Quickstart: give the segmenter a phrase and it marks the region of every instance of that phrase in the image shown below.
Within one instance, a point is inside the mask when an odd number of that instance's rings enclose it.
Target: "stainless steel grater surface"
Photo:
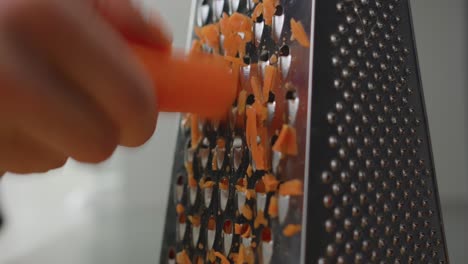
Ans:
[[[245,52],[241,51],[228,59],[234,72],[239,69],[239,97],[225,121],[206,121],[189,114],[183,117],[177,145],[164,239],[160,263],[325,263],[448,263],[430,142],[413,34],[408,0],[283,0],[279,1],[223,0],[195,0],[192,7],[193,28],[222,24],[223,12],[231,17],[242,14],[252,19],[252,40],[246,41]],[[228,37],[219,32],[219,46],[204,40],[198,28],[194,38],[205,52],[226,55]],[[237,32],[242,41],[248,38],[247,32]],[[274,73],[274,84],[270,85],[271,69]],[[297,22],[303,26],[303,33]]]

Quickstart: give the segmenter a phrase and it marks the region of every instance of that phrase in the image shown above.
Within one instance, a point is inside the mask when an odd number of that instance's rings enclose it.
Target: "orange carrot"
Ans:
[[[245,65],[242,59],[232,56],[230,56],[226,55],[225,57],[224,55],[224,59],[238,66],[245,66]]]
[[[257,18],[261,15],[262,15],[263,11],[263,7],[264,8],[262,3],[259,3],[255,8],[253,12],[251,17],[252,19],[252,21],[256,21]]]
[[[296,39],[299,43],[301,45],[306,48],[310,47],[310,43],[309,38],[307,35],[301,22],[294,20],[294,18],[291,18],[290,22],[291,26],[291,33],[292,31],[291,40],[292,40]]]
[[[212,188],[214,186],[215,182],[213,181],[208,181],[204,182],[202,187],[205,188]]]
[[[193,177],[193,163],[189,162],[186,162],[185,165],[186,170],[188,175]]]
[[[263,89],[263,98],[266,100],[268,100],[270,90],[271,91],[272,91],[277,77],[277,73],[278,71],[277,67],[271,65],[267,65],[265,69],[265,73]]]
[[[178,264],[190,264],[192,263],[190,259],[185,250],[180,251],[182,252],[177,253],[176,260]]]
[[[219,25],[217,24],[210,24],[205,26],[204,26],[196,31],[198,36],[202,42],[207,44],[207,45],[215,50],[215,51],[219,49],[219,33],[220,35],[219,29]]]
[[[199,40],[195,40],[192,42],[192,46],[189,54],[192,55],[201,54],[203,51],[201,42]]]
[[[274,218],[278,216],[278,201],[276,196],[272,196],[270,199],[270,205],[269,203],[268,213],[271,218]]]
[[[250,207],[246,204],[245,204],[242,209],[242,215],[248,220],[252,220],[253,214],[253,213]]]
[[[252,231],[250,226],[251,225],[246,223],[241,225],[242,229],[241,231],[241,235],[243,238],[247,238],[251,237],[251,233]]]
[[[245,249],[243,244],[242,243],[239,247],[239,252],[237,258],[236,264],[244,264],[245,262]]]
[[[238,97],[238,113],[239,115],[243,115],[245,111],[246,107],[247,93],[245,90],[241,90]]]
[[[218,118],[224,117],[236,96],[237,88],[236,81],[227,67],[223,66],[225,63],[224,59],[206,55],[199,55],[186,57],[170,56],[162,51],[158,50],[152,47],[133,43],[130,45],[136,55],[153,81],[155,89],[158,110],[164,112],[189,112],[196,113],[203,117]]]
[[[298,152],[297,145],[297,139],[296,132],[295,128],[292,127],[288,125],[283,125],[283,126],[277,140],[276,141],[272,149],[275,151],[277,151],[287,155],[296,156]]]
[[[197,187],[197,185],[198,185],[196,180],[193,175],[194,174],[190,175],[189,176],[189,186],[192,187]]]
[[[283,230],[283,235],[289,237],[290,237],[300,232],[301,230],[301,225],[295,224],[288,224]]]
[[[215,263],[216,259],[215,251],[213,249],[209,251],[207,255],[207,257],[210,262],[211,263]]]
[[[181,204],[177,204],[176,209],[177,214],[180,214],[184,213],[185,209],[183,205]]]
[[[239,42],[240,36],[233,34],[229,35],[225,35],[224,38],[223,47],[225,56],[229,56],[233,57],[238,53],[239,49]]]
[[[249,164],[246,171],[246,175],[249,177],[251,177],[253,174],[253,169],[251,165]]]
[[[253,199],[255,198],[255,194],[256,194],[255,190],[251,189],[247,189],[245,195],[246,193],[246,199],[248,200]]]
[[[287,181],[280,185],[279,192],[279,194],[284,196],[288,195],[295,196],[302,195],[303,193],[303,186],[302,181],[298,180],[299,179],[295,179],[293,180]]]
[[[242,231],[242,225],[236,223],[235,226],[234,230],[235,234],[240,235]]]
[[[279,182],[275,177],[276,176],[270,175],[272,174],[268,174],[262,177],[262,178],[265,188],[266,191],[268,192],[272,192],[276,191],[276,190],[278,186]]]
[[[251,84],[252,90],[256,100],[257,100],[261,103],[265,102],[264,101],[263,94],[261,93],[260,82],[256,76],[252,76],[251,80]]]
[[[264,0],[263,3],[263,15],[265,22],[266,25],[272,25],[272,22],[273,16],[276,10],[277,1],[275,0]]]
[[[201,220],[200,216],[190,216],[188,217],[193,226],[197,226],[196,227],[200,226],[201,222]]]

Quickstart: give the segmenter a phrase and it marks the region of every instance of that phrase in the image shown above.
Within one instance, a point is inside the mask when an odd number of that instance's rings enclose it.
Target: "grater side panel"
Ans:
[[[312,102],[309,190],[307,211],[308,217],[306,263],[446,263],[447,257],[426,117],[412,31],[408,2],[403,0],[385,1],[356,0],[352,1],[323,1],[316,1],[316,9]]]

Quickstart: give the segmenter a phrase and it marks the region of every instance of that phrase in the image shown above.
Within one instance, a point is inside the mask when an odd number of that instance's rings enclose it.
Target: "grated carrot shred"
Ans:
[[[266,191],[267,192],[272,192],[276,191],[276,190],[278,186],[279,182],[276,178],[276,177],[270,174],[268,174],[264,176],[263,175],[262,179],[264,183]]]
[[[272,25],[273,16],[276,11],[276,7],[278,2],[277,0],[264,0],[263,3],[263,15],[265,22],[266,25]]]
[[[234,230],[234,231],[236,235],[240,235],[242,231],[242,225],[235,223]]]
[[[245,64],[241,58],[239,58],[232,56],[227,55],[223,57],[226,58],[224,59],[238,66],[245,66]]]
[[[245,204],[242,209],[242,215],[248,220],[252,220],[253,216],[253,213],[251,208],[246,204]]]
[[[243,115],[245,112],[246,108],[247,92],[246,90],[243,90],[239,92],[238,101],[238,115]]]
[[[299,44],[306,48],[310,47],[310,43],[309,38],[307,35],[301,22],[296,21],[294,18],[291,18],[290,23],[291,27],[291,31],[292,35],[291,36],[291,40],[297,40]]]
[[[260,104],[262,104],[264,103],[264,99],[263,95],[261,91],[260,82],[256,76],[252,76],[251,81],[251,85],[254,96],[255,96],[255,100],[260,102]]]
[[[177,214],[180,214],[184,213],[185,209],[183,205],[181,204],[177,204],[176,209]]]
[[[177,253],[176,260],[177,263],[180,264],[192,264],[191,260],[190,259],[185,250],[180,251],[182,252]]]
[[[198,185],[196,180],[193,175],[194,174],[189,174],[189,186],[192,187],[197,187],[197,185]]]
[[[196,35],[200,38],[201,42],[207,45],[211,48],[215,50],[216,53],[219,49],[219,38],[220,32],[219,25],[217,24],[211,24],[198,28],[195,29]]]
[[[294,196],[298,196],[303,194],[303,186],[302,181],[298,180],[299,179],[295,179],[293,180],[287,181],[280,185],[279,190],[279,194],[285,196],[289,195]]]
[[[264,83],[263,88],[263,97],[266,101],[267,100],[269,96],[269,92],[273,90],[276,81],[278,70],[278,68],[274,66],[270,65],[267,65],[265,69]]]
[[[269,203],[268,213],[271,218],[274,218],[278,216],[278,201],[276,196],[272,196],[270,199],[270,205]]]
[[[189,220],[192,224],[192,225],[197,227],[200,226],[201,221],[200,216],[189,216],[189,218],[188,216]]]
[[[239,248],[239,252],[238,254],[236,263],[239,264],[244,264],[245,262],[245,249],[243,244],[240,244]]]
[[[247,200],[254,199],[256,194],[255,190],[251,189],[247,189],[245,193],[246,194],[246,198]]]
[[[214,186],[215,182],[213,181],[208,181],[204,182],[202,187],[205,188],[212,188]]]
[[[283,230],[283,235],[287,237],[289,237],[293,236],[301,231],[301,225],[297,224],[288,224]]]
[[[253,12],[251,17],[252,19],[252,21],[256,21],[257,18],[261,15],[262,15],[263,11],[263,7],[264,8],[262,3],[259,3],[255,8]]]
[[[297,147],[297,139],[296,132],[295,128],[292,127],[288,125],[283,125],[283,126],[277,140],[276,141],[272,149],[275,151],[277,151],[287,155],[296,156],[298,152]]]
[[[216,259],[215,251],[213,249],[208,252],[208,257],[207,255],[208,260],[212,263],[215,263]]]

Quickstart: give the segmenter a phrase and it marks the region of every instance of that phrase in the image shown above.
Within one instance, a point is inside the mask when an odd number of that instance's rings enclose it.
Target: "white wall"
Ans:
[[[413,17],[415,26],[420,65],[432,139],[436,170],[439,188],[443,203],[450,203],[462,200],[468,203],[468,122],[467,118],[468,108],[467,104],[468,94],[468,0],[412,0]]]

